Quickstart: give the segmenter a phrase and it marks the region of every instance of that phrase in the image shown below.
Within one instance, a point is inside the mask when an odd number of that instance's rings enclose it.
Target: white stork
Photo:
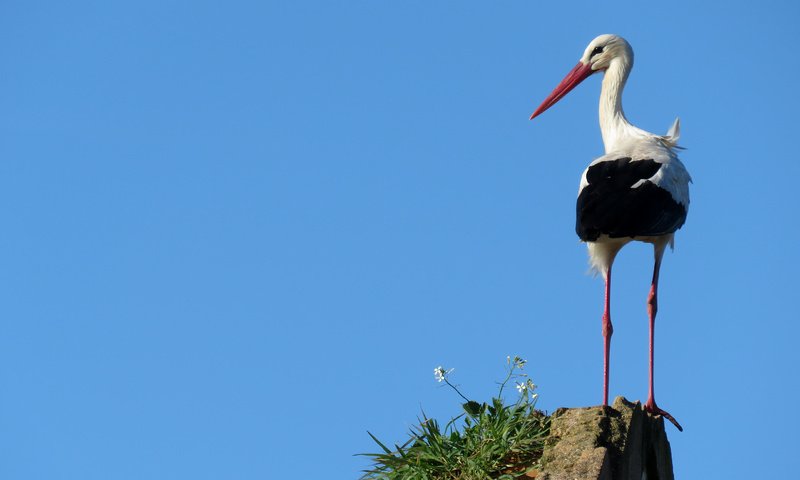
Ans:
[[[654,244],[654,268],[651,287],[647,302],[649,321],[649,391],[645,409],[652,414],[663,415],[682,431],[681,427],[671,415],[656,405],[653,386],[654,328],[657,306],[657,290],[661,261],[667,245],[672,247],[675,232],[684,224],[688,209],[690,176],[676,154],[679,129],[678,118],[665,136],[656,135],[633,126],[626,118],[622,108],[621,95],[633,64],[633,52],[628,42],[619,36],[606,34],[599,36],[590,42],[579,62],[535,111],[531,120],[548,109],[589,76],[598,72],[604,72],[598,115],[606,154],[590,163],[581,178],[577,203],[576,233],[587,245],[592,268],[603,275],[605,282],[605,301],[602,325],[604,344],[603,405],[608,405],[610,339],[613,331],[610,315],[611,268],[616,255],[624,245],[634,240]]]

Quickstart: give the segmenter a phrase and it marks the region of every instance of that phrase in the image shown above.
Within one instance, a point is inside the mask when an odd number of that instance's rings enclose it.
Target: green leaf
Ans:
[[[469,401],[461,405],[466,412],[466,413],[472,416],[476,416],[481,413],[482,405],[477,402],[473,401]]]
[[[385,453],[389,454],[393,453],[389,449],[374,436],[371,432],[367,431],[368,435],[383,449]]]

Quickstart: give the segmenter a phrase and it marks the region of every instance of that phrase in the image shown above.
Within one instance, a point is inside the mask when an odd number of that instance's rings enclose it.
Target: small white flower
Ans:
[[[526,391],[527,387],[527,385],[523,383],[517,383],[516,386],[517,389],[520,394],[522,394]]]
[[[434,369],[434,373],[436,381],[440,382],[444,381],[448,374],[449,375],[454,369],[455,368],[448,369],[450,370],[446,370],[441,366],[439,366]]]
[[[528,361],[517,356],[514,359],[514,363],[517,368],[522,369],[524,368],[527,362]]]

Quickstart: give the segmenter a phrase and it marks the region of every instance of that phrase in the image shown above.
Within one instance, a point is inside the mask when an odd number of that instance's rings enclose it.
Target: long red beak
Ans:
[[[538,116],[556,103],[579,84],[594,72],[591,68],[590,64],[585,65],[579,62],[564,78],[560,83],[543,102],[530,117],[531,120]]]

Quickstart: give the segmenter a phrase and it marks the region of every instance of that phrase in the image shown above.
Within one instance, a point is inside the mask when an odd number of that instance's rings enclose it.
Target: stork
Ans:
[[[590,264],[594,271],[601,274],[605,282],[605,298],[602,319],[602,332],[604,343],[603,390],[603,404],[608,405],[610,342],[613,331],[610,312],[611,274],[613,261],[621,248],[631,241],[651,243],[654,248],[654,266],[651,286],[647,301],[649,324],[649,393],[644,408],[652,414],[661,415],[668,419],[682,432],[681,427],[672,415],[657,406],[654,394],[654,333],[659,275],[662,258],[667,246],[673,247],[674,234],[685,222],[688,210],[690,176],[676,154],[680,124],[678,118],[665,136],[647,132],[630,124],[622,109],[621,95],[633,65],[633,50],[626,40],[616,35],[604,34],[592,40],[585,50],[579,62],[531,115],[531,120],[555,104],[576,86],[594,73],[604,72],[598,112],[605,154],[590,163],[581,178],[577,202],[576,232],[581,240],[587,244]]]

